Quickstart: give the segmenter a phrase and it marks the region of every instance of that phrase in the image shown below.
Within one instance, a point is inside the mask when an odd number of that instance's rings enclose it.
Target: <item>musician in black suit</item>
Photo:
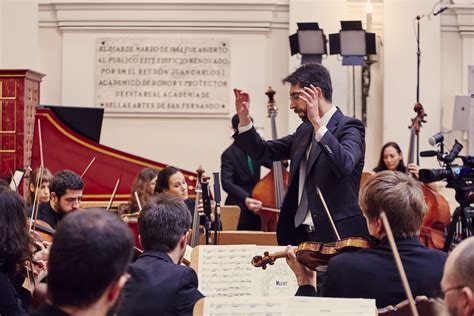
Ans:
[[[417,235],[422,222],[426,207],[423,193],[419,183],[408,175],[400,172],[382,171],[368,179],[361,192],[360,199],[360,204],[366,218],[369,231],[379,242],[371,249],[363,249],[352,252],[347,252],[337,255],[330,260],[327,269],[327,278],[322,288],[321,296],[332,297],[359,298],[370,298],[375,299],[378,308],[394,305],[406,299],[406,295],[403,287],[380,215],[384,210],[388,218],[413,295],[417,296],[424,295],[433,298],[440,290],[440,283],[447,254],[440,251],[426,248],[422,246]],[[296,259],[293,249],[287,247],[287,261],[297,276],[299,287],[297,294],[307,296],[316,295],[314,284],[314,272],[302,266]]]
[[[341,237],[356,236],[366,237],[368,234],[364,219],[357,202],[360,179],[364,164],[365,144],[365,130],[361,121],[344,115],[332,102],[332,87],[329,72],[321,64],[307,64],[302,66],[282,81],[290,84],[290,107],[303,121],[294,134],[272,141],[263,141],[251,123],[249,111],[249,94],[234,88],[236,99],[236,109],[240,119],[239,132],[233,135],[237,143],[252,159],[277,161],[291,159],[287,193],[283,202],[277,227],[277,238],[280,245],[296,244],[308,240],[328,242],[336,239],[316,188],[321,190]]]
[[[221,179],[223,188],[228,195],[224,205],[238,205],[241,209],[237,230],[261,230],[261,221],[260,216],[256,213],[262,208],[262,202],[250,196],[255,185],[260,179],[260,168],[262,164],[269,169],[271,166],[271,162],[260,163],[260,162],[250,158],[239,146],[235,141],[221,154]],[[238,132],[239,118],[237,114],[233,116],[231,121],[234,132]]]
[[[129,272],[131,277],[125,286],[123,298],[119,310],[119,315],[192,315],[194,305],[203,295],[199,292],[197,275],[191,268],[181,265],[184,256],[187,240],[188,232],[191,226],[191,217],[190,213],[182,201],[170,195],[160,194],[147,205],[140,214],[138,220],[140,239],[145,251],[139,257],[130,267]]]
[[[134,240],[131,232],[124,222],[114,214],[102,209],[90,209],[73,212],[62,220],[55,234],[48,262],[48,281],[47,292],[48,302],[40,307],[33,315],[40,316],[92,315],[103,316],[107,315],[117,300],[128,278],[127,269],[132,257]]]
[[[56,173],[53,177],[50,184],[50,198],[49,202],[43,203],[39,206],[38,213],[38,219],[42,220],[49,224],[54,230],[56,228],[63,217],[67,214],[80,208],[80,205],[84,184],[80,176],[73,172],[68,170],[64,170]]]

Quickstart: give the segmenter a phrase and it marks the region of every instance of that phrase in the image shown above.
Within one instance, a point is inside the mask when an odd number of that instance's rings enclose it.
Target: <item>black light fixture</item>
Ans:
[[[362,21],[341,21],[341,29],[339,33],[331,34],[329,36],[330,52],[331,55],[335,54],[339,54],[343,57],[342,64],[345,65],[362,65],[366,62],[364,56],[376,54],[376,40],[375,33],[367,33],[362,27]]]
[[[353,117],[357,116],[356,115],[355,86],[355,66],[364,66],[371,63],[371,61],[365,59],[366,56],[376,54],[376,38],[375,33],[367,33],[362,27],[362,21],[341,21],[341,30],[337,33],[329,35],[330,54],[340,54],[342,57],[342,65],[347,66],[352,66]],[[366,109],[362,108],[362,119],[366,125]],[[368,79],[370,82],[370,73]]]
[[[298,27],[297,32],[289,36],[290,43],[291,55],[300,54],[302,57],[301,64],[314,63],[321,63],[322,59],[322,55],[327,55],[327,39],[322,29],[320,29],[318,23],[312,22],[306,22],[302,23],[297,23]]]

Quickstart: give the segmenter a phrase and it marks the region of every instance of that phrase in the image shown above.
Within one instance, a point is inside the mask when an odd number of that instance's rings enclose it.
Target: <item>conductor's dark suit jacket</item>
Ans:
[[[261,223],[260,216],[255,214],[246,207],[245,199],[250,196],[255,185],[260,179],[260,168],[262,164],[270,169],[271,162],[261,163],[252,158],[253,171],[253,175],[249,168],[247,156],[243,150],[234,142],[225,150],[221,156],[221,178],[223,189],[228,195],[225,202],[226,205],[238,205],[241,210],[238,227],[239,230],[261,230]]]
[[[328,242],[336,240],[321,201],[316,192],[316,185],[320,188],[334,220],[341,238],[352,236],[368,237],[368,232],[365,220],[358,205],[358,196],[361,174],[364,166],[365,144],[365,130],[361,121],[344,115],[338,108],[326,126],[328,130],[321,139],[316,146],[312,146],[310,158],[307,164],[307,176],[305,182],[309,207],[315,227],[316,232],[313,240],[324,242]],[[294,134],[272,141],[264,141],[253,128],[247,132],[234,134],[235,141],[254,159],[276,161],[291,159],[288,189],[282,206],[277,228],[277,240],[280,245],[295,245],[307,240],[307,236],[294,227],[294,218],[298,205],[299,170],[301,162],[314,137],[314,130],[312,124],[308,121],[304,121],[297,129]]]
[[[155,251],[144,251],[139,257],[129,268],[129,273],[131,277],[127,282],[123,291],[123,296],[121,300],[118,315],[192,315],[194,304],[203,297],[198,288],[198,279],[196,273],[191,268],[173,263],[170,257],[166,253]]]
[[[391,305],[396,305],[407,298],[387,238],[384,238],[375,248],[343,253],[332,258],[329,262],[326,281],[323,286],[320,296],[331,297],[360,298],[372,298],[376,300],[377,307],[381,308]],[[440,291],[440,285],[447,254],[437,250],[429,249],[421,245],[420,240],[416,237],[397,240],[396,244],[414,297],[422,295],[429,297],[435,297]],[[296,295],[307,296],[312,296],[316,295],[314,287],[305,285],[299,288]]]

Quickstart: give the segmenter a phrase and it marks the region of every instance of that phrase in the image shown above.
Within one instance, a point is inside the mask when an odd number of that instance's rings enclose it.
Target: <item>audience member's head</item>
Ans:
[[[143,209],[138,218],[138,223],[140,239],[145,251],[156,251],[168,253],[175,263],[180,263],[184,255],[187,239],[187,233],[190,229],[192,220],[191,215],[185,204],[179,199],[173,196],[166,194],[159,194]]]
[[[474,315],[474,237],[470,237],[461,242],[449,255],[445,265],[443,277],[441,283],[441,287],[444,294],[444,305],[450,316],[470,316]]]
[[[56,173],[53,177],[50,184],[50,203],[52,208],[59,213],[68,213],[79,208],[82,197],[82,193],[84,185],[82,180],[78,175],[71,171],[67,170],[63,170]]]
[[[138,209],[138,204],[135,196],[135,192],[137,192],[140,202],[142,206],[146,204],[150,199],[154,195],[157,181],[158,173],[155,169],[151,168],[144,168],[139,172],[135,178],[132,188],[130,202],[133,209]]]
[[[0,188],[0,271],[7,275],[11,276],[17,273],[25,259],[29,258],[30,254],[30,240],[27,228],[26,207],[24,200],[15,192],[11,190],[5,185]]]
[[[188,197],[188,188],[186,180],[184,176],[179,169],[172,166],[168,166],[159,171],[155,192],[158,193],[167,193],[175,196],[185,201]]]
[[[416,236],[419,229],[422,223],[426,207],[424,196],[419,182],[408,175],[400,172],[384,171],[372,176],[367,180],[359,195],[359,203],[368,223],[369,232],[375,237],[381,240],[385,235],[385,230],[380,215],[382,211],[385,211],[395,238],[408,238]]]
[[[378,172],[386,170],[406,172],[406,167],[404,163],[402,153],[400,148],[398,144],[394,142],[389,142],[384,144],[381,150],[378,164],[374,171]]]
[[[30,174],[29,179],[27,204],[31,207],[34,203],[34,199],[36,194],[38,181],[42,180],[39,184],[37,200],[37,203],[45,203],[49,202],[50,198],[50,193],[49,186],[53,176],[50,171],[46,168],[42,168],[43,171],[41,175],[40,172],[41,168],[35,168]]]
[[[127,279],[126,273],[128,265],[131,260],[134,242],[130,230],[117,216],[102,209],[90,209],[74,212],[61,221],[55,234],[48,262],[48,295],[52,304],[69,313],[87,310],[107,311],[115,302]]]

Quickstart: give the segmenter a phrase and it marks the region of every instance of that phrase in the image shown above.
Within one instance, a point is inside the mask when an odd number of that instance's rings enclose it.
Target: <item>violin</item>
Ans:
[[[31,238],[30,250],[34,254],[32,258],[25,260],[24,264],[23,264],[25,279],[22,287],[31,293],[35,302],[39,302],[43,300],[38,300],[34,293],[38,284],[47,274],[46,264],[49,254],[48,248],[52,242],[55,231],[49,224],[43,221],[36,219],[36,222],[32,219],[27,219],[28,226],[33,228],[29,231]]]
[[[359,249],[366,249],[371,248],[375,245],[371,241],[358,237],[349,237],[329,243],[313,242],[309,241],[300,243],[295,251],[297,260],[303,265],[308,268],[315,271],[318,267],[328,265],[329,260],[336,255],[342,253]],[[286,257],[286,251],[276,252],[271,254],[267,251],[263,256],[254,256],[251,261],[251,264],[255,267],[262,267],[262,269],[266,269],[267,265],[273,265],[276,259]]]
[[[37,219],[36,220],[36,224],[34,224],[35,221],[31,219],[28,219],[28,226],[30,223],[30,221],[33,221],[33,228],[30,232],[31,236],[32,236],[33,240],[40,242],[46,241],[48,242],[52,242],[55,231],[49,224],[41,220]]]
[[[316,189],[328,218],[332,229],[336,238],[336,242],[326,243],[308,241],[299,244],[296,250],[296,258],[301,264],[310,269],[315,271],[320,266],[326,266],[332,257],[343,252],[360,248],[365,249],[373,247],[373,243],[360,237],[353,237],[341,238],[324,198],[320,189],[317,187]],[[273,265],[276,258],[286,257],[286,251],[283,251],[272,254],[265,252],[263,257],[261,256],[255,256],[251,261],[252,265],[256,267],[261,267],[266,270],[267,264]]]

